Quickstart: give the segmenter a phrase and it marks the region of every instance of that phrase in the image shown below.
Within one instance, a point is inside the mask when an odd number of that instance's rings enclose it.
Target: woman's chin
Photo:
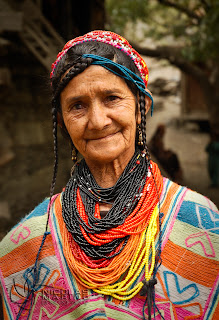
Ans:
[[[135,150],[134,139],[130,140],[128,144],[121,133],[117,133],[106,138],[102,139],[91,140],[87,141],[86,145],[82,153],[87,163],[91,165],[97,163],[100,165],[109,163],[117,160],[121,161],[125,160],[125,162],[130,160],[133,155]]]
[[[99,153],[97,150],[93,152],[88,154],[84,157],[87,163],[96,163],[103,164],[112,162],[116,160],[121,157],[122,157],[122,154],[119,152],[115,152],[115,150],[110,150],[106,151],[101,149]]]
[[[129,161],[132,157],[134,153],[134,148],[128,149],[128,150],[123,146],[115,145],[113,146],[108,146],[104,148],[97,148],[85,154],[84,157],[88,165],[94,163],[98,163],[99,165],[103,164],[108,164],[112,162],[117,161],[122,162],[127,160]]]

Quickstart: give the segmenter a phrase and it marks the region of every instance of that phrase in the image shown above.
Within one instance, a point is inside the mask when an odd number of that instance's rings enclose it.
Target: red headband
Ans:
[[[119,49],[128,55],[133,61],[138,69],[146,87],[147,87],[148,77],[148,69],[146,64],[142,57],[141,57],[135,49],[133,49],[126,39],[115,33],[109,31],[105,31],[97,30],[98,31],[93,31],[88,33],[83,36],[78,37],[67,42],[64,47],[62,51],[57,55],[57,59],[56,60],[52,65],[52,71],[50,77],[52,78],[57,65],[62,58],[69,49],[80,43],[91,41],[97,41],[109,44],[110,45]]]

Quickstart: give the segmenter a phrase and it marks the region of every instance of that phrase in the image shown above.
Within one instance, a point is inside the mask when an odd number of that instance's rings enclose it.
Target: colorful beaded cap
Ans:
[[[148,69],[146,64],[142,57],[141,57],[135,49],[133,49],[126,39],[115,33],[109,31],[105,31],[98,30],[87,33],[83,36],[78,37],[67,42],[64,47],[62,51],[57,55],[57,59],[56,60],[52,65],[52,71],[50,77],[52,78],[53,75],[57,65],[62,58],[69,49],[74,46],[81,43],[91,41],[97,41],[101,42],[106,43],[115,47],[126,53],[133,61],[138,69],[143,80],[145,84],[145,87],[147,87],[148,77]]]

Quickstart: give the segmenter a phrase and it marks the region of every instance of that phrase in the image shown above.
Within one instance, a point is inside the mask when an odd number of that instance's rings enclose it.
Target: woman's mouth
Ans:
[[[119,132],[114,132],[116,133],[113,133],[105,135],[98,137],[94,137],[87,139],[90,140],[99,140],[97,141],[105,140],[109,139],[118,133]]]

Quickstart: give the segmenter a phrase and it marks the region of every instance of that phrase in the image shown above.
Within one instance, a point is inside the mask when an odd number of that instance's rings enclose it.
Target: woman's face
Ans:
[[[134,96],[123,79],[100,66],[90,66],[85,71],[73,78],[61,93],[61,104],[63,121],[75,147],[84,157],[88,165],[94,163],[104,164],[117,160],[124,162],[130,160],[134,153],[135,147],[136,122],[140,124],[140,114],[136,114],[136,100]]]

